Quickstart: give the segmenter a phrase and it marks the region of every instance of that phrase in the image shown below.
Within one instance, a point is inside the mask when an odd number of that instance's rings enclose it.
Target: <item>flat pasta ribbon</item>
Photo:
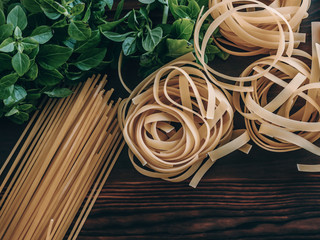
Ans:
[[[190,177],[201,167],[199,173],[195,175],[190,184],[191,186],[196,187],[201,178],[216,160],[245,145],[249,140],[248,134],[244,131],[237,135],[233,135],[233,109],[228,99],[224,93],[209,81],[199,65],[191,61],[194,58],[190,55],[190,61],[180,59],[158,70],[153,76],[148,78],[139,85],[128,98],[122,102],[118,114],[123,130],[124,137],[129,147],[129,156],[135,169],[144,175],[151,177],[160,178],[174,182],[182,181]],[[241,136],[241,141],[230,141]],[[247,152],[249,149],[247,145],[242,150]],[[209,155],[210,159],[201,166]]]
[[[303,2],[297,13],[292,16],[284,13],[275,7],[276,3],[269,6],[259,1],[253,0],[244,1],[238,0],[225,0],[221,1],[213,0],[209,2],[209,9],[204,14],[200,13],[194,32],[194,42],[195,52],[210,80],[222,88],[233,91],[246,92],[253,92],[252,86],[238,85],[239,82],[249,82],[260,78],[271,70],[283,55],[292,56],[298,51],[294,49],[299,43],[305,41],[305,34],[293,32],[297,30],[302,18],[306,16],[306,12],[310,4],[309,0]],[[229,45],[236,48],[241,48],[241,52],[232,51],[225,48],[215,40],[216,44],[224,51],[233,55],[242,56],[248,56],[266,53],[275,52],[275,57],[269,67],[263,70],[262,72],[247,76],[230,76],[214,69],[205,62],[205,52],[210,39],[213,38],[213,34],[220,26],[220,31],[225,38],[224,42],[230,41]],[[199,35],[204,22],[210,14],[214,18],[213,22],[209,25],[201,43]],[[292,12],[292,7],[285,5],[285,12]],[[212,74],[222,79],[218,80],[212,76]],[[271,27],[268,26],[271,21]],[[264,23],[268,20],[267,24]]]

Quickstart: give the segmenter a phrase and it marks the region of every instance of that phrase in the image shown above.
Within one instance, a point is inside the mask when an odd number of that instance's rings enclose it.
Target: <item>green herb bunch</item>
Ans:
[[[123,21],[112,31],[105,29],[101,26],[101,33],[107,38],[115,42],[121,43],[123,53],[126,57],[133,58],[139,58],[140,71],[140,76],[144,78],[154,71],[168,62],[186,53],[194,51],[193,42],[193,34],[196,21],[202,7],[206,10],[208,5],[208,0],[139,0],[142,4],[138,10],[134,9],[128,13]],[[206,61],[212,61],[217,56],[224,60],[228,58],[228,54],[222,51],[214,44],[213,40],[210,40],[206,50]],[[157,11],[162,11],[162,20],[158,21],[152,19],[152,14]],[[208,19],[201,30],[200,35],[201,40],[212,19]],[[219,31],[217,31],[214,36],[219,37]]]
[[[124,15],[122,12],[125,0],[120,0],[117,7],[112,22],[106,13],[113,7],[114,0],[0,0],[0,117],[5,116],[18,123],[22,123],[28,120],[30,113],[35,109],[40,98],[44,95],[51,97],[65,97],[72,93],[66,86],[87,78],[92,72],[103,71],[108,66],[116,66],[121,49],[127,58],[138,60],[140,67],[140,78],[144,77],[173,59],[189,52],[193,51],[193,33],[196,20],[200,12],[200,7],[207,7],[209,0],[138,0],[142,3],[138,10],[133,9]],[[212,61],[216,55],[224,59],[228,56],[214,45],[212,40],[206,50],[206,57],[208,61]],[[150,17],[157,11],[162,11],[162,16],[161,20]],[[210,19],[201,30],[200,37],[202,38]]]
[[[112,50],[107,57],[107,47],[110,41],[101,37],[99,26],[107,24],[111,30],[120,22],[106,22],[106,9],[111,9],[113,5],[113,0],[63,0],[59,1],[49,0],[11,0],[9,1],[1,1],[0,10],[0,117],[5,116],[18,123],[22,123],[28,120],[29,113],[33,111],[42,95],[47,95],[51,97],[66,97],[72,92],[65,86],[86,78],[94,70],[100,70],[112,62]]]

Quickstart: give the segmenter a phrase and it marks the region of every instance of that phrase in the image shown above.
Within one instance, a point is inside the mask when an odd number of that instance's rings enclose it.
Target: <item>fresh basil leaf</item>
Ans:
[[[217,38],[222,37],[221,33],[220,32],[220,28],[219,27],[215,29],[212,35],[213,37]]]
[[[89,20],[91,16],[91,10],[92,2],[90,2],[88,7],[86,11],[82,20],[83,22],[87,23]]]
[[[64,18],[58,21],[54,22],[54,25],[53,23],[52,28],[63,28],[67,26],[68,26],[68,24],[65,16]]]
[[[22,87],[17,85],[15,85],[12,93],[9,97],[3,100],[3,104],[4,102],[5,106],[9,106],[9,107],[17,103],[22,101],[26,98],[27,94],[26,90]]]
[[[147,37],[142,40],[142,45],[145,51],[146,49],[147,53],[149,51],[151,51],[158,45],[162,38],[163,34],[162,28],[161,27],[157,27],[153,29],[152,30],[148,28],[147,29],[148,31],[146,36]]]
[[[10,11],[7,17],[7,21],[8,25],[10,22],[14,27],[18,27],[17,26],[22,30],[23,30],[26,28],[27,24],[27,17],[24,11],[21,7],[22,6],[17,5]]]
[[[175,6],[174,10],[175,9],[174,11],[176,15],[180,18],[188,18],[189,16],[189,15],[182,7],[182,6],[177,5],[173,5]]]
[[[15,42],[13,39],[14,38],[8,38],[4,40],[0,45],[0,52],[12,52],[14,50],[14,46]]]
[[[183,10],[186,10],[187,7],[185,6],[179,6],[178,1],[179,0],[168,0],[168,2],[169,8],[171,13],[175,19],[184,18],[188,17],[188,14]],[[180,7],[182,8],[184,9],[180,9]]]
[[[93,15],[96,20],[104,22],[104,20],[102,18],[104,17],[106,8],[107,6],[110,10],[112,8],[113,4],[113,0],[94,0],[93,3],[92,11]]]
[[[100,31],[103,33],[105,31],[110,31],[114,29],[114,28],[124,21],[126,17],[120,19],[119,20],[110,22],[106,22],[106,23],[99,26]]]
[[[84,10],[85,9],[85,5],[84,3],[81,3],[77,4],[71,8],[70,14],[74,16],[81,14]]]
[[[3,24],[5,25],[1,25],[0,28],[0,41],[2,41],[11,36],[12,36],[14,30],[14,26],[11,24]]]
[[[122,0],[118,3],[114,17],[114,20],[118,20],[120,16],[123,9],[124,3],[125,0]]]
[[[54,88],[53,90],[49,91],[45,91],[44,93],[50,97],[54,97],[61,98],[67,97],[71,94],[73,93],[70,89],[66,88]]]
[[[93,30],[91,37],[86,41],[77,41],[75,44],[74,48],[74,52],[78,53],[82,53],[90,49],[97,47],[101,40],[100,32],[99,30],[95,30],[94,32]]]
[[[163,32],[163,36],[166,36],[170,34],[172,29],[172,24],[159,24],[158,26],[162,28]]]
[[[0,8],[0,26],[4,24],[5,24],[5,17],[4,13]]]
[[[14,31],[14,35],[15,39],[20,40],[22,37],[22,33],[21,29],[17,26]]]
[[[190,18],[194,20],[197,19],[198,16],[200,12],[200,8],[197,2],[198,1],[192,0],[188,0],[188,7],[187,12]]]
[[[112,41],[117,42],[122,42],[130,35],[134,34],[134,32],[133,31],[121,34],[114,32],[107,31],[103,31],[102,34],[107,38]]]
[[[68,60],[72,53],[72,49],[68,48],[69,47],[64,47],[57,45],[56,45],[51,44],[41,45],[39,53],[37,57],[38,62],[40,65],[42,67],[49,70],[52,70],[57,68],[63,64]]]
[[[150,4],[156,1],[154,0],[140,0],[138,1],[144,4]]]
[[[30,61],[29,56],[23,53],[17,52],[13,57],[11,62],[12,62],[13,69],[17,72],[19,76],[23,76],[28,70],[30,66]]]
[[[223,60],[227,60],[229,56],[229,53],[228,53],[221,51],[218,53],[217,52],[217,56]]]
[[[87,52],[83,53],[79,56],[74,64],[77,67],[81,70],[83,71],[87,71],[99,65],[100,63],[104,58],[106,54],[107,50],[106,48],[103,49],[97,48],[89,50]]]
[[[221,52],[221,51],[218,47],[211,44],[209,45],[207,45],[205,52],[206,56],[207,54],[208,61],[213,61],[215,57],[216,54]]]
[[[132,11],[128,13],[128,27],[132,29],[133,30],[137,31],[142,30],[145,28],[147,22],[144,16],[139,12],[134,9]]]
[[[69,26],[68,28],[68,32],[71,37],[76,40],[81,41],[87,40],[91,35],[91,29],[88,24],[85,23],[80,21],[72,21]]]
[[[16,73],[12,73],[12,74],[7,75],[1,78],[0,81],[0,88],[3,88],[8,87],[14,84],[15,84],[19,77],[20,76]]]
[[[11,56],[7,54],[1,53],[0,54],[0,72],[5,71],[3,70],[8,70],[12,69],[11,60]]]
[[[101,5],[105,8],[106,5],[109,9],[110,11],[112,9],[114,1],[113,3],[113,0],[101,0],[99,1]]]
[[[39,44],[43,44],[49,41],[53,36],[51,28],[48,26],[42,25],[44,26],[40,26],[33,30],[30,36],[32,39],[36,40]]]
[[[137,48],[137,42],[135,37],[127,37],[122,44],[122,49],[125,56],[131,55],[132,54],[136,52]]]
[[[154,66],[154,65],[156,58],[156,54],[153,52],[147,52],[143,54],[140,57],[139,65],[142,67],[150,67]]]
[[[52,6],[44,2],[43,3],[42,1],[40,6],[45,15],[50,19],[54,20],[58,19],[61,15],[60,13],[55,10]]]
[[[133,8],[133,10],[129,12],[128,23],[128,27],[133,30],[136,31],[138,30],[136,26],[137,23],[136,22],[135,10]]]
[[[31,50],[37,47],[38,46],[38,42],[32,38],[24,38],[21,42],[21,43],[23,46],[25,51],[27,50]]]
[[[42,11],[39,4],[38,4],[36,0],[21,0],[21,1],[23,5],[29,12],[33,13],[37,13],[42,12]]]
[[[62,78],[63,80],[63,75],[57,70],[56,69],[52,70],[43,70],[43,69],[39,71],[39,73],[38,77],[36,80],[38,83],[44,86],[54,86],[61,82]]]
[[[58,2],[53,0],[41,0],[44,2],[51,6],[51,7],[59,13],[65,15],[69,14],[68,13],[67,9],[62,5]]]
[[[28,120],[29,118],[29,114],[22,111],[18,111],[20,112],[16,113],[13,115],[9,117],[11,121],[12,121],[17,124],[22,124]]]
[[[19,111],[28,112],[26,113],[30,112],[36,108],[31,104],[20,104],[22,105],[18,105],[17,107]]]
[[[28,54],[29,58],[31,59],[35,59],[35,58],[39,52],[39,44],[37,47],[31,50],[26,50],[25,53]]]
[[[6,117],[8,117],[18,113],[20,111],[15,107],[13,107],[10,111],[5,114]]]
[[[176,20],[173,24],[171,33],[174,38],[178,39],[182,39],[189,40],[191,37],[193,33],[193,29],[195,24],[193,20],[184,18],[183,18]]]
[[[144,6],[140,7],[139,11],[142,16],[143,16],[146,21],[150,21],[151,24],[152,22],[149,17],[148,14],[148,9],[147,11],[146,7],[142,7]]]
[[[4,87],[5,88],[0,88],[0,99],[2,100],[6,99],[12,94],[14,87],[14,85],[10,85],[12,86]]]
[[[17,47],[18,52],[22,53],[24,50],[24,46],[19,42],[14,43],[16,44],[16,49]]]
[[[80,79],[82,76],[83,78],[84,73],[81,71],[77,72],[73,72],[67,71],[65,74],[68,79],[72,81],[74,81]]]
[[[64,41],[63,42],[64,45],[72,49],[74,49],[75,45],[77,42],[75,39],[71,38],[68,39]]]
[[[34,80],[37,78],[38,74],[38,65],[34,62],[33,62],[30,67],[27,73],[26,74],[26,75],[29,79]]]
[[[193,45],[186,40],[184,39],[172,39],[168,38],[166,41],[168,50],[168,54],[167,55],[174,58],[181,56],[189,52],[193,51]]]

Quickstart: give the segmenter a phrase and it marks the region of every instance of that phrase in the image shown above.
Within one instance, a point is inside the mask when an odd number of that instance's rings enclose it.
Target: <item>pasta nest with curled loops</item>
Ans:
[[[270,151],[281,152],[286,152],[304,148],[310,150],[313,142],[320,138],[320,113],[319,96],[318,94],[320,83],[310,83],[311,76],[311,72],[308,66],[299,59],[291,57],[281,57],[279,62],[270,71],[262,77],[251,83],[253,87],[254,91],[245,93],[233,92],[233,101],[237,110],[244,116],[246,127],[251,138],[255,143],[261,147]],[[272,63],[275,56],[269,56],[258,60],[247,67],[241,76],[247,76],[261,72]]]
[[[223,154],[219,153],[215,154],[213,150],[227,143],[232,139],[233,127],[233,109],[226,95],[209,81],[204,73],[200,70],[201,66],[193,62],[178,63],[174,65],[166,66],[141,83],[132,93],[130,97],[124,101],[120,107],[119,114],[120,121],[122,125],[124,138],[129,146],[129,156],[134,167],[144,175],[176,182],[185,180],[196,172],[208,155],[212,158],[207,161],[213,162],[221,155],[228,154],[228,149]],[[191,185],[196,186],[202,176],[212,164],[207,164],[207,167],[202,167],[201,173],[194,175]]]
[[[294,1],[282,0],[283,1],[276,0],[267,5],[260,1],[252,0],[243,1],[237,0],[209,0],[209,8],[212,8],[211,15],[215,20],[231,12],[233,13],[220,24],[220,33],[224,38],[215,39],[216,44],[225,51],[233,55],[244,56],[250,56],[269,53],[273,49],[278,49],[281,42],[281,36],[284,32],[286,41],[289,40],[290,31],[293,31],[295,49],[297,48],[300,42],[305,42],[305,33],[298,33],[302,20],[308,16],[307,12],[311,4],[311,0],[298,0]],[[222,46],[221,44],[234,48],[240,49],[241,51],[232,50]]]

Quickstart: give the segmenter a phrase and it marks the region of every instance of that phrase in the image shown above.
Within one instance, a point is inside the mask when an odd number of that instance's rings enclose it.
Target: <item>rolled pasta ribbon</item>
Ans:
[[[255,143],[261,147],[270,151],[281,152],[293,151],[302,147],[291,141],[278,137],[276,130],[271,138],[265,135],[264,132],[259,131],[260,125],[272,125],[295,134],[312,143],[320,138],[320,115],[319,97],[314,98],[307,93],[315,89],[320,85],[314,85],[310,83],[311,75],[310,68],[302,61],[297,58],[291,57],[281,57],[279,62],[266,74],[257,80],[251,82],[254,92],[243,93],[233,92],[233,102],[236,109],[245,119],[246,127],[251,138]],[[260,73],[272,63],[275,56],[268,56],[257,61],[247,67],[241,76],[246,76],[251,74]],[[308,118],[305,117],[307,112]]]
[[[303,2],[296,15],[287,14],[292,11],[292,7],[287,6],[285,11],[279,11],[274,8],[275,3],[269,6],[259,1],[255,0],[242,1],[240,0],[226,0],[220,1],[216,0],[212,0],[209,5],[209,9],[204,14],[200,14],[194,32],[194,40],[195,52],[210,80],[222,88],[233,91],[244,92],[252,92],[254,88],[250,85],[237,84],[240,82],[249,82],[260,78],[270,71],[280,59],[283,55],[291,56],[301,52],[295,49],[299,43],[305,39],[305,34],[297,33],[292,30],[297,30],[298,16],[305,15],[310,3],[309,0]],[[236,35],[241,39],[242,43],[230,43],[231,47],[240,48],[244,51],[238,53],[227,50],[216,41],[222,50],[234,55],[243,56],[249,56],[267,53],[275,53],[272,63],[265,69],[262,72],[246,76],[231,76],[220,72],[209,66],[205,61],[205,52],[209,41],[219,26],[221,32],[226,32],[226,29],[232,32],[232,40]],[[208,27],[201,44],[199,38],[200,30],[205,20],[209,15],[213,16],[214,20]],[[270,30],[267,24],[261,24],[268,18],[272,23]],[[258,19],[261,14],[261,21],[251,19]],[[212,76],[219,76],[219,81]]]
[[[224,93],[209,81],[199,65],[191,61],[183,61],[178,60],[162,68],[138,85],[129,98],[122,102],[118,114],[123,130],[123,136],[129,147],[129,156],[134,168],[142,174],[150,177],[159,178],[174,182],[182,181],[190,177],[201,167],[201,173],[195,175],[190,185],[196,187],[201,178],[216,160],[239,148],[243,151],[248,151],[250,147],[244,146],[249,141],[249,137],[245,130],[234,137],[233,124],[233,109],[228,99]],[[201,165],[207,158],[209,154],[209,163]],[[239,137],[242,139],[237,141],[233,140]]]
[[[270,151],[281,152],[286,152],[296,150],[302,148],[316,155],[320,156],[320,147],[314,144],[320,137],[320,98],[319,57],[317,51],[317,45],[320,41],[319,35],[320,29],[320,23],[312,23],[312,57],[302,51],[296,51],[295,54],[300,58],[290,57],[281,57],[271,70],[262,77],[250,83],[253,87],[253,92],[244,93],[236,92],[233,93],[233,102],[237,111],[244,116],[247,130],[252,140],[261,147]],[[271,65],[276,56],[269,56],[260,59],[246,68],[241,75],[245,77],[256,73],[260,73]],[[298,171],[316,172],[320,172],[320,165],[310,165],[298,164]],[[301,59],[302,56],[312,60],[312,68],[310,69]],[[245,83],[237,83],[241,86]]]
[[[308,16],[307,12],[310,6],[311,2],[310,0],[298,0],[294,1],[285,0],[281,1],[274,1],[268,6],[283,16],[278,15],[272,16],[267,8],[251,7],[253,8],[246,8],[247,11],[235,12],[220,25],[220,32],[224,39],[215,39],[216,44],[226,52],[233,55],[242,56],[251,56],[263,53],[269,53],[270,49],[278,49],[280,42],[279,23],[282,25],[287,42],[290,34],[288,24],[294,33],[294,44],[297,48],[300,42],[305,42],[305,34],[298,32],[302,20]],[[232,10],[240,5],[247,5],[252,3],[252,1],[244,1],[240,2],[236,1],[230,1],[211,11],[211,16],[215,19],[227,12]],[[209,7],[225,2],[225,0],[209,0]],[[234,51],[222,46],[221,44],[242,50],[240,51]]]

